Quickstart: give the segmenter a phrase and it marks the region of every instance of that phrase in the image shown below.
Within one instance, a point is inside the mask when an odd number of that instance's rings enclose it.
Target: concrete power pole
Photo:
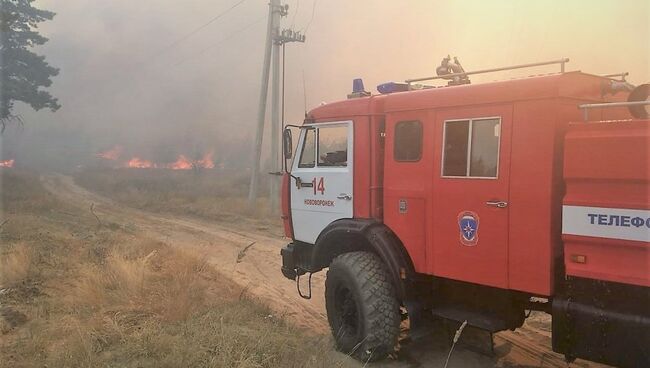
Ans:
[[[267,98],[271,52],[273,56],[272,66],[273,76],[272,82],[271,133],[271,159],[273,174],[282,172],[281,155],[279,151],[279,143],[281,138],[280,105],[280,55],[282,45],[289,42],[305,42],[305,36],[291,30],[280,30],[280,18],[287,15],[288,5],[280,5],[280,0],[271,0],[269,7],[269,15],[266,45],[259,105],[258,110],[258,123],[255,142],[255,148],[248,199],[249,210],[255,210],[258,191],[260,166]],[[275,175],[270,178],[269,194],[272,213],[278,213],[279,183],[279,175]]]
[[[259,173],[263,136],[266,108],[268,89],[270,62],[273,43],[273,32],[279,23],[280,13],[279,15],[280,0],[272,0],[269,4],[269,11],[267,27],[267,36],[265,46],[264,65],[263,63],[261,86],[258,110],[258,122],[255,140],[255,150],[254,154],[248,198],[248,206],[251,211],[255,209],[259,182]]]
[[[279,18],[273,31],[272,85],[271,128],[271,158],[272,172],[277,173],[281,172],[280,159],[278,150],[280,135],[280,60],[281,43],[279,41],[280,33]],[[279,182],[280,176],[273,173],[269,180],[269,196],[271,213],[275,214],[279,213],[278,198],[280,194],[279,189],[280,184]],[[283,16],[286,15],[286,8],[283,8],[284,12],[279,15]]]

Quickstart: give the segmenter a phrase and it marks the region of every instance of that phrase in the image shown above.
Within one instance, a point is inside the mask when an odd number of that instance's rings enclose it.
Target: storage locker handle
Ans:
[[[506,208],[508,205],[508,203],[504,201],[487,201],[485,205],[492,206],[499,208]]]

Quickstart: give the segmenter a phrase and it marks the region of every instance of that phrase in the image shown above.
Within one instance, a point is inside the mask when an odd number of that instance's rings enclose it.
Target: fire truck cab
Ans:
[[[412,85],[390,84],[380,86],[380,91],[401,90],[373,96],[359,88],[345,100],[320,106],[310,112],[300,130],[295,156],[283,180],[283,217],[286,236],[293,241],[282,250],[284,276],[299,282],[299,276],[329,268],[326,283],[326,310],[338,348],[363,360],[380,359],[395,350],[401,315],[406,310],[413,331],[424,317],[433,315],[495,332],[522,326],[526,310],[544,310],[553,316],[553,348],[571,359],[578,357],[621,366],[650,366],[650,270],[650,185],[648,145],[650,134],[647,105],[648,85],[630,94],[629,85],[612,79],[578,72],[561,73],[473,85],[468,80],[443,87],[414,89]],[[631,97],[636,117],[621,103]],[[617,107],[582,106],[613,102]]]

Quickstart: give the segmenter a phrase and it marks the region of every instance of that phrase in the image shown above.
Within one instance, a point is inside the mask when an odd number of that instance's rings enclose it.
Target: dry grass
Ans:
[[[94,264],[83,265],[79,271],[79,278],[75,280],[67,295],[67,303],[71,308],[88,309],[102,314],[109,313],[122,313],[126,310],[146,311],[160,319],[167,321],[184,321],[206,304],[206,293],[210,286],[208,281],[221,279],[198,256],[182,252],[163,243],[135,241],[129,244],[129,249],[117,245],[106,257],[100,265]],[[227,289],[220,291],[221,297]]]
[[[31,250],[25,243],[18,243],[8,248],[4,253],[0,259],[0,285],[9,285],[14,284],[27,277],[31,266],[31,259],[32,257]]]
[[[269,367],[330,367],[351,364],[331,355],[329,337],[322,339],[311,337],[284,322],[254,300],[240,299],[240,290],[205,263],[203,257],[119,228],[98,227],[91,214],[58,202],[45,193],[35,176],[25,173],[5,175],[2,196],[5,211],[0,217],[9,219],[0,234],[0,367]],[[29,204],[22,203],[29,196]]]
[[[253,217],[262,222],[278,224],[280,220],[270,214],[268,198],[261,197],[254,214],[249,212],[246,203],[249,176],[246,172],[205,170],[200,172],[179,170],[137,169],[86,169],[75,174],[75,182],[82,186],[103,194],[122,203],[138,208],[156,212],[195,216],[211,220],[235,223]],[[261,193],[262,197],[268,193]]]

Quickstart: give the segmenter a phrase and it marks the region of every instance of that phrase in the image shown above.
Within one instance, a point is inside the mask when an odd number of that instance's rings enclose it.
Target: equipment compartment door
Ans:
[[[314,244],[321,231],[332,222],[338,219],[353,217],[353,127],[352,120],[342,122],[320,123],[303,129],[292,171],[293,178],[291,188],[291,207],[294,232],[295,239],[307,243]]]
[[[510,146],[512,106],[492,106],[485,107],[436,111],[436,149],[434,189],[433,223],[434,251],[431,269],[435,275],[502,288],[508,288],[508,240],[509,186]]]

